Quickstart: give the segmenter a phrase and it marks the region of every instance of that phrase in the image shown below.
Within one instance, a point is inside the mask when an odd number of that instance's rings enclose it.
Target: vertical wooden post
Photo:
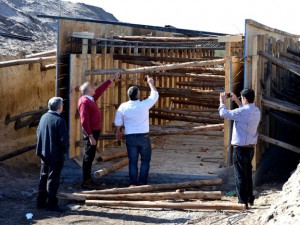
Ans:
[[[85,72],[87,68],[87,61],[88,45],[88,39],[82,39],[82,68],[81,79],[82,83],[86,81]]]

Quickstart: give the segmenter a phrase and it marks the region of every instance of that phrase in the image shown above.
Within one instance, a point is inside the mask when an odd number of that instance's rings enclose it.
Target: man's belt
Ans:
[[[244,145],[244,146],[232,145],[235,147],[248,148],[255,148],[255,145]]]

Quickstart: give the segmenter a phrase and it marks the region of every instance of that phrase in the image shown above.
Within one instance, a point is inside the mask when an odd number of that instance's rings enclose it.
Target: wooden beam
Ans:
[[[51,61],[56,60],[56,56],[48,56],[50,57],[33,58],[25,59],[21,59],[5,61],[0,62],[0,68],[8,67],[13,66],[28,64],[33,63],[41,63],[47,61]]]
[[[100,177],[104,176],[121,168],[127,165],[128,165],[129,161],[127,157],[126,159],[124,159],[117,163],[107,168],[104,168],[100,170],[94,172],[94,176],[99,178]]]
[[[299,76],[300,76],[300,68],[295,64],[293,64],[289,62],[282,60],[279,59],[267,53],[260,51],[259,54],[260,55],[269,60],[274,64],[283,68]]]
[[[207,202],[209,203],[197,202],[184,202],[178,203],[162,202],[158,202],[136,201],[115,201],[95,200],[86,200],[85,202],[87,206],[113,206],[124,207],[145,208],[158,208],[179,209],[191,209],[195,210],[199,209],[204,210],[202,209],[223,210],[244,210],[246,209],[245,204],[233,203],[215,203]]]
[[[15,116],[10,117],[10,115],[7,115],[5,119],[5,125],[9,124],[9,123],[23,118],[24,117],[30,116],[32,115],[45,113],[48,109],[48,107],[43,107],[43,108],[36,110],[30,111],[23,113],[20,114]]]
[[[221,196],[221,191],[179,191],[173,192],[166,192],[144,193],[121,194],[101,194],[67,193],[60,193],[59,198],[78,201],[91,200],[109,200],[142,201],[148,201],[171,200],[189,200],[194,199],[217,200],[221,200],[222,194]]]
[[[10,153],[4,155],[0,157],[0,162],[1,162],[14,157],[22,154],[35,149],[36,148],[36,144],[28,146],[27,146],[20,149],[14,151]]]
[[[124,74],[143,73],[155,71],[164,70],[171,70],[181,68],[193,67],[197,67],[213,65],[217,65],[224,64],[225,60],[223,59],[218,59],[216,60],[198,61],[194,62],[190,62],[173,64],[167,64],[159,66],[142,67],[138,68],[126,69],[116,69],[96,70],[86,70],[85,73],[87,75],[94,75],[113,74],[115,73]]]
[[[285,112],[297,115],[300,115],[300,106],[287,102],[277,99],[269,97],[266,99],[267,98],[262,99],[262,105],[266,107],[274,109]]]
[[[278,146],[289,150],[297,153],[300,154],[300,148],[296,146],[291,145],[275,139],[269,137],[261,134],[259,135],[259,139],[260,139],[268,143],[270,143]]]
[[[222,183],[222,179],[215,179],[211,180],[201,180],[185,182],[175,183],[160,184],[150,185],[144,185],[132,187],[118,188],[116,188],[101,190],[84,191],[81,193],[100,194],[121,194],[136,193],[147,192],[163,190],[168,190],[186,188],[215,185],[221,185]]]

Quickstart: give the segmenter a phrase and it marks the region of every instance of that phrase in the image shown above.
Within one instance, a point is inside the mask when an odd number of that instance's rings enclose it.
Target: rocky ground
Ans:
[[[299,201],[300,189],[300,165],[289,181],[285,183],[282,190],[282,183],[272,183],[255,188],[256,198],[255,205],[248,210],[240,212],[235,211],[193,210],[146,209],[119,208],[87,206],[81,203],[71,201],[61,200],[60,204],[68,210],[64,213],[49,212],[44,210],[36,210],[35,205],[39,167],[35,164],[28,164],[17,168],[0,163],[0,224],[38,224],[42,225],[51,224],[110,224],[138,225],[145,224],[219,224],[279,224],[283,224],[292,225],[300,223]],[[79,183],[62,183],[59,191],[68,192],[72,192],[81,191]],[[223,201],[234,202],[238,200],[233,196],[226,196],[225,191],[223,194]],[[102,189],[114,187],[114,185],[102,184]],[[25,215],[31,213],[33,219],[27,219]]]
[[[6,55],[22,56],[22,55],[56,49],[57,26],[58,28],[57,20],[38,17],[38,15],[63,16],[64,17],[75,17],[83,19],[90,19],[108,21],[118,21],[113,15],[100,8],[80,3],[75,4],[68,1],[60,0],[62,1],[54,0],[0,0],[0,55]],[[15,35],[20,37],[18,38],[6,37],[9,35]]]

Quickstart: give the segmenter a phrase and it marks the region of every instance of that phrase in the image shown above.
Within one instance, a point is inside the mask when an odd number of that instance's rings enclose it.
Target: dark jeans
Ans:
[[[126,143],[129,161],[129,169],[130,185],[145,185],[147,184],[149,169],[150,169],[151,153],[151,143],[150,138],[148,134],[129,134],[131,135],[126,135]],[[140,167],[139,180],[138,179],[138,164],[139,154],[141,157],[141,163]]]
[[[49,208],[53,208],[57,206],[57,197],[56,197],[59,186],[60,181],[60,177],[64,162],[62,161],[47,163],[41,160],[41,164],[40,177],[38,190],[37,201],[37,207],[39,208],[43,208],[47,207]]]
[[[87,181],[91,179],[91,170],[93,161],[95,157],[96,150],[98,139],[100,134],[100,130],[96,130],[98,131],[92,131],[93,136],[96,141],[96,145],[91,145],[90,141],[88,136],[84,136],[85,143],[85,147],[84,151],[82,168],[83,170],[83,182]]]
[[[234,146],[233,159],[234,170],[236,183],[237,196],[238,196],[239,203],[246,204],[250,203],[248,202],[253,202],[254,198],[253,194],[252,177],[252,166],[251,162],[254,156],[254,148],[253,148]]]

